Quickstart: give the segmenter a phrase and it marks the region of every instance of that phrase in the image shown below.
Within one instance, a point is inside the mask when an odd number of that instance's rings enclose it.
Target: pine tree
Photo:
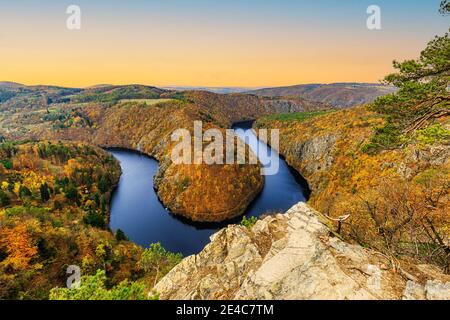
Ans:
[[[42,183],[40,187],[40,193],[41,199],[43,202],[47,202],[50,198],[50,195],[49,188],[47,184],[48,183]]]

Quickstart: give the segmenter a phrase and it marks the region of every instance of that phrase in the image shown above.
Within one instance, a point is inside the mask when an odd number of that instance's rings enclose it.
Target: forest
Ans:
[[[335,219],[344,216],[350,216],[343,224],[342,234],[347,239],[383,252],[394,261],[412,261],[416,263],[433,263],[450,272],[450,249],[448,241],[450,234],[449,198],[450,194],[450,101],[448,89],[450,82],[450,37],[448,33],[434,38],[421,53],[418,59],[399,62],[394,60],[394,67],[397,72],[387,76],[385,82],[396,86],[399,91],[377,98],[373,103],[345,110],[310,116],[269,116],[258,119],[255,128],[279,128],[284,138],[281,142],[281,153],[285,155],[288,162],[306,177],[314,190],[309,203],[321,212]],[[312,159],[301,152],[306,146],[325,142],[332,152],[319,151]]]
[[[97,299],[147,299],[149,288],[181,259],[180,255],[167,252],[158,244],[152,245],[146,250],[128,241],[121,229],[114,234],[108,228],[110,195],[120,176],[120,168],[116,160],[108,153],[98,148],[84,144],[53,141],[7,143],[0,144],[1,171],[0,210],[0,299]],[[56,289],[65,285],[66,271],[69,265],[80,265],[83,275],[88,275],[80,290]]]

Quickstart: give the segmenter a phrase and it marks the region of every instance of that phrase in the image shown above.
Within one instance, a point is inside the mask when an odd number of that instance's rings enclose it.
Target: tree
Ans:
[[[4,159],[0,161],[1,164],[3,164],[4,168],[10,170],[13,168],[13,163],[11,159]]]
[[[115,237],[117,241],[127,241],[129,240],[125,233],[120,229],[119,228],[116,232]]]
[[[65,191],[65,195],[67,199],[68,199],[75,202],[78,201],[78,197],[79,197],[77,188],[72,183],[70,184],[69,184]]]
[[[32,192],[27,187],[23,185],[22,184],[19,188],[19,197],[21,198],[28,197],[32,196]]]
[[[9,205],[10,204],[10,200],[8,196],[4,191],[0,189],[0,206],[4,207],[5,206]]]
[[[140,260],[138,264],[145,272],[155,272],[154,285],[155,286],[158,280],[164,275],[168,272],[177,264],[181,261],[182,255],[179,253],[176,254],[168,251],[162,247],[161,242],[151,244],[149,248],[144,250],[141,256]]]
[[[102,175],[100,179],[99,180],[98,185],[98,189],[103,193],[107,192],[109,190],[110,184],[109,178],[105,175]]]
[[[2,228],[0,234],[0,247],[5,249],[7,256],[5,260],[1,262],[3,265],[10,266],[14,269],[19,270],[27,269],[32,259],[38,254],[38,250],[26,225],[22,224],[11,228]]]
[[[100,214],[96,212],[92,212],[92,210],[90,213],[89,211],[83,219],[83,222],[88,225],[99,228],[104,228],[106,227],[105,218]]]
[[[377,129],[370,144],[364,148],[368,151],[396,148],[405,144],[410,140],[411,134],[426,127],[435,119],[450,115],[450,97],[447,89],[450,84],[450,37],[447,33],[442,36],[437,36],[430,41],[417,60],[407,60],[402,62],[394,61],[393,65],[399,72],[388,75],[385,79],[386,83],[396,86],[399,90],[395,93],[376,99],[370,108],[379,113],[385,115],[386,123],[384,127]]]
[[[50,195],[49,188],[47,184],[48,183],[42,183],[40,187],[40,194],[42,202],[46,202],[50,199]]]
[[[144,284],[136,282],[130,282],[126,280],[108,290],[106,287],[107,278],[104,270],[97,270],[96,274],[92,276],[85,276],[81,278],[81,283],[79,288],[53,288],[50,292],[50,299],[53,300],[146,300],[145,288]]]
[[[440,10],[439,10],[442,15],[445,15],[450,14],[450,2],[447,0],[442,0],[440,4]]]

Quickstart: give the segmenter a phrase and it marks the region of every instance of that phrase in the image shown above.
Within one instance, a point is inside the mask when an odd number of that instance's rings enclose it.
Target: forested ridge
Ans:
[[[397,72],[387,76],[385,81],[397,87],[397,92],[378,98],[371,104],[341,111],[328,113],[313,113],[309,116],[264,117],[256,122],[256,128],[277,128],[281,130],[282,139],[280,149],[290,163],[308,179],[313,191],[310,204],[323,213],[335,219],[343,216],[350,217],[343,223],[342,233],[348,239],[384,252],[394,259],[409,259],[415,263],[434,263],[448,272],[450,267],[450,216],[449,212],[450,182],[450,39],[447,33],[433,39],[417,59],[394,63]]]

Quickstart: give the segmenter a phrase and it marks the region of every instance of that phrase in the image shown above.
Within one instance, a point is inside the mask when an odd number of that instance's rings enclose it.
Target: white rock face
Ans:
[[[160,299],[402,299],[450,299],[450,282],[437,282],[429,281],[422,285],[405,279],[390,267],[390,260],[381,254],[356,245],[349,244],[334,236],[326,225],[321,222],[321,215],[303,203],[299,203],[286,213],[268,217],[259,221],[249,230],[243,226],[233,225],[221,230],[211,237],[211,241],[200,254],[186,258],[159,282],[155,288],[160,294]]]
[[[450,300],[450,282],[443,283],[443,282],[435,280],[428,280],[424,286],[414,282],[408,280],[403,296],[403,300]]]

